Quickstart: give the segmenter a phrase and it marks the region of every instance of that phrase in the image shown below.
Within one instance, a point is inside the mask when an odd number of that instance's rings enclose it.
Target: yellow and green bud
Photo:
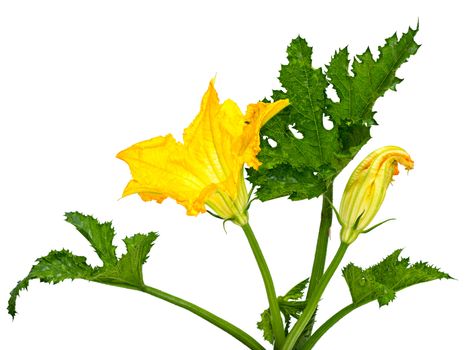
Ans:
[[[379,224],[369,229],[366,228],[372,221],[382,204],[384,200],[387,189],[392,180],[393,176],[399,174],[398,164],[403,165],[407,171],[413,169],[414,163],[409,154],[402,148],[395,146],[385,146],[374,151],[370,154],[359,164],[350,177],[343,194],[340,205],[339,214],[339,220],[342,226],[341,233],[341,241],[350,245],[357,238],[359,234],[368,232]]]

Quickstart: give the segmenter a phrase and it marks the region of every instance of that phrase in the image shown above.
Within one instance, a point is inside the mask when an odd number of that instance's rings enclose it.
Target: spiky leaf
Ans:
[[[347,265],[343,270],[343,274],[349,288],[352,298],[353,304],[361,304],[377,300],[380,306],[387,305],[396,298],[396,292],[413,285],[438,279],[450,279],[451,277],[437,268],[429,265],[424,262],[418,262],[411,265],[408,258],[399,258],[402,250],[399,249],[377,264],[365,270],[352,264]]]
[[[112,243],[115,236],[115,233],[113,228],[111,222],[107,222],[101,223],[91,216],[85,215],[78,212],[69,212],[65,214],[66,221],[72,224],[90,243],[95,250],[99,257],[105,265],[114,265],[117,261],[115,250],[116,248]]]
[[[143,234],[137,234],[131,237],[124,238],[124,241],[127,248],[127,253],[122,256],[118,261],[116,265],[99,269],[94,278],[94,281],[115,285],[138,287],[144,285],[142,268],[148,257],[149,252],[154,242],[158,236],[155,232],[151,232],[145,235]]]
[[[398,40],[396,33],[387,39],[384,46],[379,46],[379,57],[375,60],[369,48],[363,54],[359,55],[353,60],[352,71],[349,72],[350,61],[347,48],[338,51],[332,59],[327,71],[327,76],[335,89],[340,101],[336,103],[332,103],[329,109],[329,113],[338,124],[346,123],[370,125],[375,124],[373,107],[376,100],[388,90],[396,91],[396,85],[403,81],[396,76],[396,71],[411,55],[415,54],[420,46],[413,40],[418,29],[410,29]]]
[[[37,262],[31,269],[26,278],[18,282],[17,286],[10,292],[10,298],[8,304],[8,312],[13,318],[16,314],[16,300],[19,295],[20,291],[28,288],[29,280],[38,279],[42,282],[52,283],[55,284],[61,282],[66,279],[74,279],[81,278],[91,280],[94,270],[91,266],[87,264],[85,257],[80,256],[76,256],[67,250],[56,251],[54,250],[47,255],[36,260]]]
[[[115,255],[115,248],[111,239],[115,235],[110,222],[100,223],[92,217],[77,213],[67,213],[67,221],[72,223],[93,246],[103,262],[103,266],[93,267],[87,264],[85,257],[73,255],[69,250],[52,251],[46,256],[39,258],[26,277],[18,283],[16,287],[11,291],[8,306],[8,311],[13,318],[16,314],[16,301],[21,290],[27,289],[30,281],[34,279],[38,279],[43,282],[56,284],[66,279],[81,279],[128,288],[138,289],[144,285],[142,268],[148,257],[149,252],[158,235],[153,232],[146,234],[138,234],[124,239],[127,251],[119,260]],[[112,256],[116,257],[114,263]]]
[[[298,300],[302,298],[304,294],[304,292],[308,284],[309,280],[308,278],[307,278],[296,285],[287,292],[282,298],[286,301],[294,300]]]
[[[306,301],[300,301],[304,294],[304,292],[309,280],[305,279],[296,285],[283,296],[278,297],[279,308],[284,317],[286,329],[285,330],[287,334],[288,332],[292,318],[298,319],[306,305]],[[261,320],[257,324],[258,328],[263,331],[263,337],[272,344],[274,340],[272,329],[270,310],[266,309],[261,315]]]
[[[311,49],[303,38],[299,37],[293,40],[288,48],[288,64],[282,66],[279,79],[285,91],[274,91],[272,99],[289,98],[291,105],[269,121],[262,129],[261,151],[258,156],[262,164],[258,171],[248,169],[249,180],[258,187],[257,194],[258,198],[264,201],[279,197],[286,196],[293,200],[317,197],[322,194],[333,180],[370,138],[370,127],[375,124],[373,107],[376,100],[389,89],[395,90],[395,86],[402,81],[395,75],[397,70],[411,55],[415,54],[419,46],[413,38],[419,29],[410,29],[399,40],[396,35],[386,40],[385,45],[379,48],[379,57],[375,60],[369,50],[356,57],[351,65],[347,49],[339,50],[331,60],[326,73],[319,69],[312,68]],[[340,100],[335,102],[328,98],[325,90],[331,87],[335,88]],[[332,122],[333,128],[324,128],[324,121],[328,117]]]

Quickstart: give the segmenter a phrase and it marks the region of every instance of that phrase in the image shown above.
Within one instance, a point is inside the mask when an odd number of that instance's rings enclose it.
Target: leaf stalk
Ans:
[[[219,328],[231,335],[252,350],[264,350],[266,349],[247,333],[225,320],[202,308],[192,303],[155,288],[145,285],[138,290],[163,300],[187,310],[200,317]]]

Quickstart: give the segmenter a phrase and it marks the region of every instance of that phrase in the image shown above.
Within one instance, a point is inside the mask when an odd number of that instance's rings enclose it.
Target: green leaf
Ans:
[[[154,242],[158,236],[155,232],[151,232],[145,235],[143,234],[137,234],[131,237],[124,238],[124,241],[127,248],[127,253],[122,256],[118,261],[116,265],[99,269],[96,275],[93,279],[94,281],[109,284],[127,287],[139,287],[144,285],[142,267],[148,258],[148,254]]]
[[[380,306],[387,305],[396,298],[396,292],[413,285],[438,279],[451,279],[452,277],[435,267],[431,266],[424,262],[418,262],[411,265],[408,258],[399,258],[400,254],[402,250],[399,249],[377,264],[365,270],[351,263],[343,269],[343,274],[349,288],[352,298],[353,304],[363,304],[377,299]]]
[[[248,169],[249,180],[257,187],[257,197],[263,201],[285,196],[293,200],[298,200],[316,197],[322,194],[334,179],[370,138],[370,127],[375,124],[373,107],[376,100],[389,89],[395,90],[396,85],[403,80],[395,76],[397,70],[411,55],[415,54],[419,46],[413,39],[418,30],[409,28],[408,32],[402,35],[400,39],[395,35],[386,40],[385,45],[379,48],[379,57],[375,61],[369,49],[351,61],[346,48],[338,51],[331,60],[326,73],[321,69],[312,67],[312,49],[303,38],[299,37],[293,40],[288,48],[288,64],[282,66],[279,79],[285,91],[273,91],[273,100],[289,98],[291,105],[269,121],[261,130],[261,151],[258,156],[262,164],[258,171]],[[339,98],[339,102],[332,102],[325,91],[330,88],[334,88]],[[324,121],[327,117],[333,123],[333,128],[324,128]]]
[[[93,246],[103,262],[103,267],[93,267],[87,264],[85,257],[73,255],[69,250],[52,251],[46,256],[39,258],[26,277],[18,283],[16,287],[11,291],[8,306],[8,312],[13,318],[16,314],[16,301],[21,290],[27,289],[30,281],[34,279],[38,279],[43,282],[56,284],[66,279],[80,279],[134,289],[138,289],[144,285],[142,268],[148,257],[149,252],[158,236],[154,231],[147,234],[136,234],[123,240],[128,251],[119,259],[115,256],[115,248],[112,244],[112,239],[115,234],[110,222],[100,223],[92,217],[76,213],[67,213],[67,221],[73,224]],[[114,256],[115,262],[111,263]]]
[[[257,324],[257,328],[263,331],[263,338],[270,343],[273,344],[274,340],[274,336],[273,334],[271,318],[270,311],[271,310],[267,309],[261,314],[261,319]]]
[[[262,201],[286,195],[295,200],[314,197],[322,193],[326,187],[325,180],[317,171],[331,163],[339,147],[336,130],[325,130],[323,123],[323,114],[328,101],[325,90],[329,84],[322,70],[313,68],[311,59],[312,49],[303,38],[299,37],[292,41],[287,51],[289,63],[281,68],[279,79],[287,93],[276,90],[273,94],[273,99],[289,98],[291,105],[269,121],[262,129],[261,148],[259,158],[262,163],[259,171],[249,170],[249,178],[258,188],[257,195]],[[271,142],[276,146],[271,146]]]
[[[396,85],[403,81],[396,76],[396,71],[411,55],[415,54],[420,46],[413,40],[419,28],[409,29],[399,41],[396,34],[387,39],[385,45],[379,47],[379,57],[375,61],[369,47],[365,52],[354,59],[352,66],[352,72],[349,72],[350,61],[347,48],[338,51],[333,58],[328,68],[327,75],[336,91],[340,101],[330,105],[329,112],[335,122],[341,124],[347,122],[369,125],[375,124],[373,106],[377,98],[381,97],[389,89],[396,91]]]
[[[292,317],[298,319],[306,306],[306,301],[298,301],[303,297],[305,288],[308,284],[309,279],[306,279],[296,285],[283,296],[278,297],[279,306],[280,310],[284,317],[286,329],[285,329],[288,334]],[[274,340],[271,321],[270,310],[266,309],[261,315],[261,320],[257,324],[258,329],[262,330],[264,339],[268,341],[272,344]]]
[[[296,285],[285,294],[282,298],[282,299],[286,301],[293,300],[298,300],[302,298],[304,294],[304,292],[308,284],[309,280],[308,278],[307,278]]]
[[[8,312],[13,318],[16,314],[16,300],[21,290],[27,289],[30,280],[38,279],[42,282],[52,283],[55,284],[67,279],[73,279],[80,278],[90,280],[92,277],[94,269],[86,263],[86,258],[81,256],[76,256],[67,250],[56,251],[54,250],[47,255],[36,260],[38,262],[31,269],[26,278],[18,282],[17,286],[10,292],[10,298],[8,304]]]
[[[66,221],[72,224],[90,243],[95,250],[99,257],[105,265],[114,265],[117,261],[117,259],[115,251],[116,247],[112,245],[113,239],[116,236],[113,228],[111,222],[100,223],[94,218],[92,216],[84,215],[78,212],[70,212],[65,214]]]

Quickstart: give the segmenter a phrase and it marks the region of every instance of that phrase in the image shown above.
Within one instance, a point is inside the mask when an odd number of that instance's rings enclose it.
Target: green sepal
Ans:
[[[351,263],[343,269],[343,275],[347,283],[354,304],[364,304],[373,300],[377,300],[380,306],[387,305],[396,298],[396,292],[413,285],[438,279],[451,279],[451,276],[424,262],[418,262],[414,264],[410,264],[409,258],[400,258],[401,248],[400,248],[379,263],[365,270]]]
[[[365,234],[370,232],[377,228],[378,227],[390,221],[393,221],[397,219],[393,218],[390,218],[382,221],[377,224],[376,224],[367,229],[363,230],[361,233]]]

